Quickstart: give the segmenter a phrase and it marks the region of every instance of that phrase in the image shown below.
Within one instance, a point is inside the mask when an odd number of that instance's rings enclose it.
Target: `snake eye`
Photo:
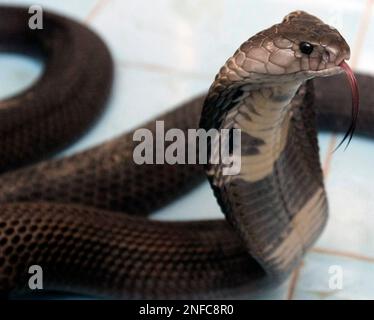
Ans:
[[[310,55],[313,51],[314,48],[312,44],[308,42],[301,42],[299,46],[301,52],[305,54]]]

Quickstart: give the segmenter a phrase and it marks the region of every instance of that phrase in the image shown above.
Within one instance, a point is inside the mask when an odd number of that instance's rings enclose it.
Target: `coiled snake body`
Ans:
[[[224,176],[221,165],[211,164],[205,168],[217,198],[228,221],[167,222],[151,221],[144,217],[184,193],[204,179],[204,171],[201,165],[136,165],[133,160],[133,150],[136,146],[131,132],[90,150],[67,158],[45,161],[19,168],[69,143],[90,124],[102,109],[110,90],[112,78],[112,60],[105,46],[97,36],[80,24],[51,13],[44,13],[44,30],[30,30],[27,25],[28,15],[25,8],[0,7],[0,41],[2,50],[19,51],[40,56],[45,60],[45,73],[30,89],[0,103],[0,168],[3,173],[0,178],[0,292],[6,295],[28,292],[28,268],[32,265],[42,265],[45,290],[70,292],[104,297],[123,298],[221,297],[243,292],[267,284],[277,283],[289,275],[321,232],[327,217],[327,203],[319,160],[316,134],[315,111],[320,128],[339,131],[346,129],[351,114],[346,106],[350,98],[339,76],[312,81],[313,78],[338,74],[343,61],[349,58],[349,47],[339,33],[316,18],[301,11],[290,14],[280,23],[254,36],[244,43],[219,72],[207,96],[201,96],[158,118],[165,121],[165,129],[178,128],[184,131],[195,128],[242,129],[242,169],[238,175]],[[373,135],[373,78],[357,74],[363,98],[361,116],[357,129],[360,134]],[[141,127],[155,131],[155,120]]]

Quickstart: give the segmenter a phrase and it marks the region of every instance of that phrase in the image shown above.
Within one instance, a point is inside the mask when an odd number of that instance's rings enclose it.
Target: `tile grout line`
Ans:
[[[93,8],[88,14],[84,20],[85,23],[89,23],[97,16],[99,12],[101,12],[103,8],[109,4],[112,0],[98,0],[96,4],[95,4]]]
[[[366,256],[351,252],[335,250],[321,247],[315,247],[311,249],[310,248],[310,252],[331,256],[336,256],[345,258],[350,259],[356,261],[363,261],[369,263],[374,263],[374,257]],[[286,299],[291,300],[293,299],[296,286],[298,279],[299,281],[300,272],[302,268],[304,263],[302,262],[295,270],[291,275],[290,284],[288,288]]]
[[[354,44],[354,49],[352,57],[351,64],[352,69],[356,68],[361,54],[363,45],[366,38],[368,29],[369,27],[372,14],[372,9],[374,4],[374,0],[367,0],[362,13],[361,18],[362,18],[358,30]],[[330,172],[331,165],[333,157],[333,151],[336,145],[336,135],[334,132],[331,136],[329,143],[329,148],[323,166],[325,174],[325,178],[327,178]]]
[[[198,79],[203,80],[213,79],[213,76],[207,74],[196,72],[177,69],[170,67],[164,66],[157,64],[129,61],[119,61],[119,66],[124,68],[128,67],[133,68],[139,68],[152,72],[154,72],[170,74]]]
[[[332,162],[333,152],[335,148],[336,144],[337,138],[335,134],[332,134],[329,140],[328,149],[327,147],[326,156],[322,166],[324,179],[325,181],[328,176],[330,172],[330,167]]]
[[[325,248],[319,247],[315,247],[310,250],[310,251],[316,253],[328,255],[330,255],[342,257],[354,260],[364,261],[370,263],[374,263],[374,257],[371,257],[358,254],[351,252],[342,251]]]
[[[300,265],[294,270],[291,276],[290,283],[287,292],[286,300],[293,300],[294,295],[296,287],[296,285],[298,281],[302,267],[303,267],[304,262],[302,261]]]

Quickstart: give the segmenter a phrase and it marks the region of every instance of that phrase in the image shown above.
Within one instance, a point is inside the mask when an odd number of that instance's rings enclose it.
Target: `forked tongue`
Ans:
[[[358,84],[353,71],[348,64],[344,61],[339,65],[343,70],[344,70],[351,88],[352,104],[352,117],[350,126],[343,139],[339,144],[335,150],[337,150],[348,138],[348,142],[345,150],[348,146],[352,139],[355,130],[359,112],[359,93]]]

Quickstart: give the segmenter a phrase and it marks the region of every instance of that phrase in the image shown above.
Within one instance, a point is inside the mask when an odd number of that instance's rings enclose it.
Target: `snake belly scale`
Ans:
[[[44,31],[27,29],[28,14],[25,8],[0,7],[0,49],[38,55],[45,63],[44,74],[32,87],[0,103],[0,171],[0,292],[7,296],[27,293],[28,267],[37,264],[44,268],[44,289],[111,298],[213,298],[239,295],[266,285],[275,285],[288,276],[320,234],[326,222],[328,209],[318,151],[317,128],[340,131],[345,129],[352,113],[342,106],[349,103],[349,94],[343,90],[340,63],[349,58],[349,47],[337,30],[326,25],[319,19],[301,11],[291,13],[280,23],[254,36],[244,43],[220,70],[208,93],[196,98],[157,118],[165,122],[165,130],[178,127],[186,134],[188,129],[241,129],[242,170],[237,176],[224,176],[220,165],[136,165],[133,161],[133,151],[136,145],[130,132],[84,152],[63,159],[41,160],[76,139],[100,113],[110,92],[113,73],[113,63],[107,48],[97,36],[79,23],[52,13],[44,12]],[[204,180],[206,174],[227,220],[179,222],[160,222],[147,219],[149,214],[185,193]],[[367,136],[373,136],[373,78],[357,74],[362,97],[361,118],[358,123],[357,132]],[[155,132],[155,120],[141,126]],[[209,152],[217,153],[212,144]]]

